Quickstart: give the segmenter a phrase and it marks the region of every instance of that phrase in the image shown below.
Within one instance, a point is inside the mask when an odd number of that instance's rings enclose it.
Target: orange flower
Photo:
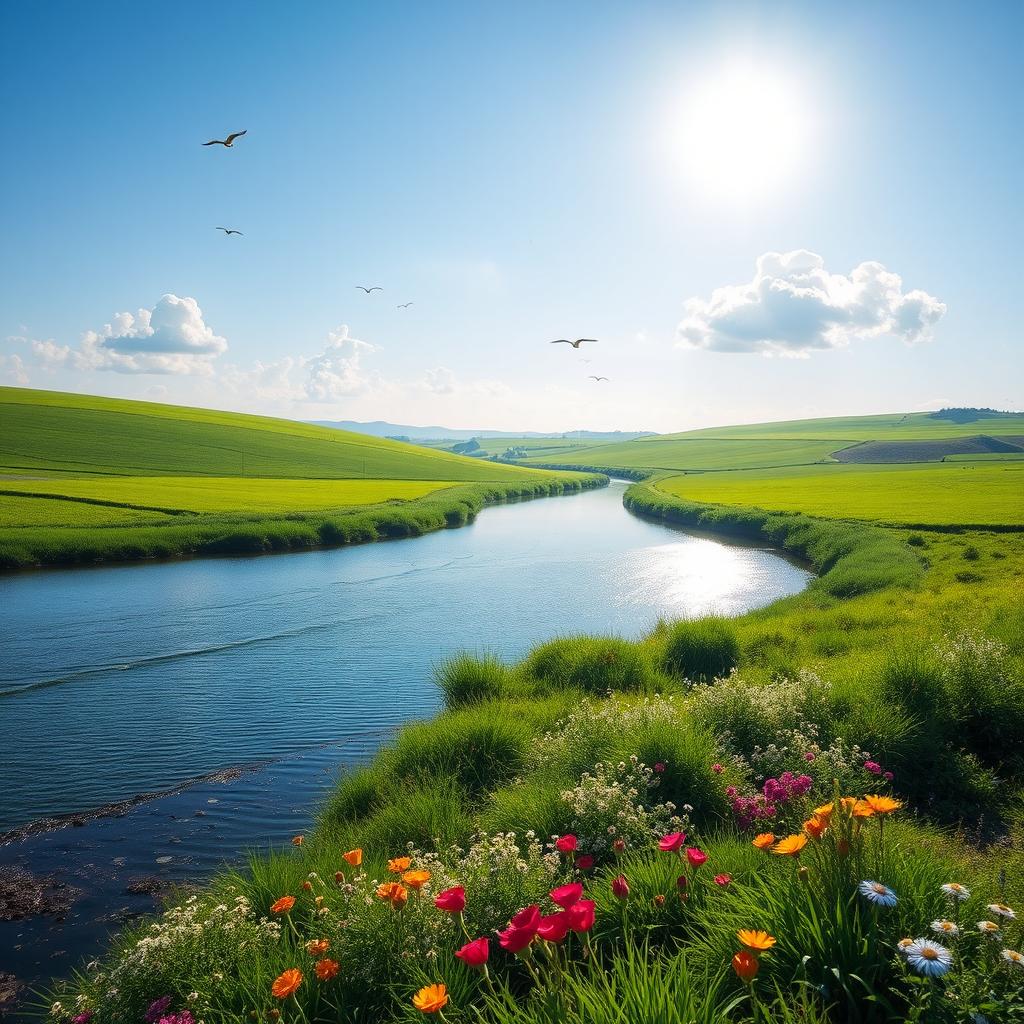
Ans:
[[[363,857],[363,852],[361,848],[357,848],[341,854],[343,858],[351,867],[357,867],[361,865]]]
[[[411,866],[411,860],[408,856],[390,859],[388,863],[388,871],[396,874],[400,874],[406,870]]]
[[[277,914],[286,914],[292,909],[295,903],[295,897],[287,895],[280,898],[271,905],[270,912]]]
[[[872,817],[875,812],[873,807],[869,803],[864,800],[857,800],[854,804],[852,810],[852,816],[859,819]]]
[[[772,832],[758,834],[753,840],[752,843],[756,848],[764,850],[772,846],[776,842],[776,837]]]
[[[761,930],[740,929],[737,933],[737,937],[740,943],[749,949],[760,952],[768,950],[776,944],[776,939],[766,932]]]
[[[759,970],[759,962],[757,957],[746,951],[742,950],[733,955],[732,962],[733,970],[742,981],[749,984],[757,974]]]
[[[444,983],[425,986],[416,993],[412,1000],[414,1007],[427,1014],[439,1013],[447,1004],[449,999]]]
[[[420,890],[426,882],[430,880],[431,876],[430,871],[423,869],[405,871],[402,876],[402,881],[415,890]]]
[[[382,883],[375,892],[380,899],[388,901],[392,904],[393,908],[398,909],[405,904],[408,898],[408,893],[405,887],[399,883],[396,882]]]
[[[863,802],[871,808],[874,813],[883,815],[891,813],[901,808],[903,803],[890,797],[883,795],[868,795],[864,797]]]
[[[830,819],[834,809],[834,804],[830,802],[813,809],[813,815],[823,820],[827,823]]]
[[[321,957],[328,951],[330,944],[328,939],[324,938],[307,941],[305,948],[308,954],[314,958]]]
[[[338,974],[340,967],[339,963],[334,960],[325,958],[317,961],[315,965],[315,971],[317,979],[321,981],[328,981],[334,978]]]
[[[312,884],[308,879],[303,881],[302,885],[302,889],[307,892],[312,891]]]
[[[841,805],[844,811],[850,812],[857,803],[857,798],[853,797],[841,797]]]
[[[807,838],[805,835],[795,834],[786,837],[778,842],[771,850],[775,854],[785,856],[796,856],[806,846]]]
[[[813,839],[820,839],[828,826],[826,821],[815,816],[803,823],[803,831]]]
[[[284,999],[293,994],[298,988],[302,982],[303,976],[300,970],[296,968],[286,969],[273,983],[271,990],[272,994],[277,998]]]
[[[292,838],[291,842],[294,846],[298,847],[302,845],[304,841],[304,835],[297,835]]]

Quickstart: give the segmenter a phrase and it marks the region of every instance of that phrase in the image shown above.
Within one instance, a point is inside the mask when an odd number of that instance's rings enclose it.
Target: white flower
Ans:
[[[999,938],[1000,936],[999,926],[993,921],[977,921],[977,929],[983,934],[995,938]]]
[[[1011,949],[1006,948],[1001,951],[1002,958],[1007,964],[1024,969],[1024,957],[1021,953]]]
[[[993,914],[1002,917],[1008,920],[1014,920],[1016,916],[1015,912],[1009,907],[1000,903],[987,904],[987,909]]]
[[[897,899],[895,892],[880,882],[870,880],[866,880],[859,883],[858,888],[859,892],[872,904],[885,907],[892,907],[896,905]]]
[[[905,956],[910,967],[919,973],[927,977],[939,977],[945,974],[951,969],[953,961],[952,953],[946,947],[927,938],[918,938],[905,949]]]
[[[953,922],[945,919],[939,919],[931,923],[931,930],[937,934],[949,937],[956,937],[960,931],[959,927]]]
[[[948,896],[959,901],[964,901],[970,897],[970,891],[963,885],[954,882],[941,885],[941,890]]]

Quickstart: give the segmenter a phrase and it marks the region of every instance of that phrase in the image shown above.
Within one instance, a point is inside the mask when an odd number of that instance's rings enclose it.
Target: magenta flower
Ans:
[[[165,1012],[170,1006],[172,998],[169,994],[152,1002],[145,1013],[145,1018],[146,1024],[155,1024],[164,1016]]]
[[[659,849],[664,852],[677,852],[681,850],[686,840],[686,834],[681,832],[665,835],[659,842]]]
[[[664,763],[660,762],[654,763],[653,770],[654,772],[659,774],[664,772],[666,767]]]
[[[881,766],[877,763],[873,761],[866,761],[864,765],[865,770],[872,774],[879,775],[882,771]]]
[[[711,770],[716,774],[721,774],[724,770],[722,765],[719,763],[715,763],[711,766]]]

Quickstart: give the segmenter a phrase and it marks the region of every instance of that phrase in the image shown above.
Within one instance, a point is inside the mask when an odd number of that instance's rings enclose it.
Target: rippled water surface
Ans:
[[[357,739],[436,710],[439,697],[429,678],[435,662],[459,648],[488,649],[513,657],[554,634],[578,630],[637,636],[662,616],[682,616],[712,610],[733,614],[803,588],[808,573],[769,552],[694,537],[631,516],[621,506],[621,484],[600,491],[487,509],[473,526],[406,541],[291,555],[37,573],[0,579],[0,775],[0,831],[48,815],[80,811],[167,787],[228,766],[277,758],[326,743]]]

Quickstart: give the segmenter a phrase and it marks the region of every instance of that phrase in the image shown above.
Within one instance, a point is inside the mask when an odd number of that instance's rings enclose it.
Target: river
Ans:
[[[15,949],[11,969],[27,981],[61,973],[100,948],[109,929],[154,904],[147,889],[203,877],[250,846],[266,846],[308,826],[313,809],[340,769],[367,757],[401,722],[434,714],[441,705],[430,674],[437,662],[457,650],[492,651],[511,659],[557,634],[584,632],[639,637],[660,618],[739,613],[804,589],[810,572],[768,550],[701,537],[630,515],[621,505],[623,483],[605,489],[486,509],[472,526],[405,541],[287,555],[38,572],[0,578],[0,833],[53,815],[80,815],[77,826],[33,835],[0,847],[0,867],[22,864],[74,887],[73,903],[60,921],[50,917],[0,923],[0,949]],[[93,819],[87,812],[139,796],[177,791]],[[240,767],[253,769],[192,784],[190,780]]]

